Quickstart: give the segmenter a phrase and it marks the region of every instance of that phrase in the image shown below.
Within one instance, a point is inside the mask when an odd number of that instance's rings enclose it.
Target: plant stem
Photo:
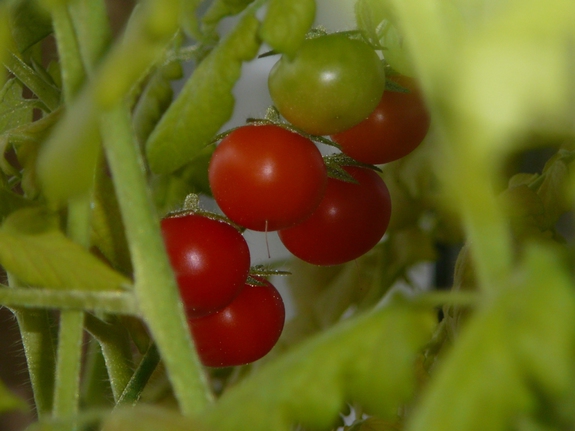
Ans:
[[[0,304],[22,310],[26,308],[46,308],[70,310],[88,310],[113,314],[139,315],[138,307],[134,295],[130,292],[92,292],[77,290],[55,290],[40,288],[10,289],[5,286],[0,285]]]
[[[61,68],[63,93],[65,101],[69,103],[73,98],[82,84],[85,78],[85,72],[80,53],[80,50],[67,4],[58,2],[53,7],[51,11],[52,17],[52,21],[56,38]]]
[[[132,354],[129,341],[129,336],[125,328],[121,326],[115,317],[110,318],[110,322],[105,322],[91,315],[86,315],[86,328],[90,333],[99,343],[104,357],[112,391],[115,401],[118,400],[132,376]]]
[[[117,402],[117,406],[124,405],[135,405],[140,398],[141,394],[152,374],[155,370],[160,360],[159,353],[155,344],[152,343],[142,358],[136,370]]]
[[[83,311],[62,311],[60,315],[60,328],[58,340],[58,348],[54,394],[54,404],[52,413],[54,418],[72,419],[77,415],[78,409],[83,334],[83,329],[84,315]],[[70,422],[70,429],[74,429],[73,422]]]
[[[68,3],[68,9],[73,22],[76,36],[78,40],[79,49],[84,67],[88,75],[92,75],[96,65],[101,58],[109,44],[111,39],[111,30],[107,15],[106,5],[104,0],[76,0]]]
[[[25,353],[29,377],[31,381],[36,409],[39,419],[43,419],[51,412],[53,404],[55,359],[55,338],[52,330],[53,322],[49,313],[45,310],[25,310],[17,308],[12,310],[17,320]],[[9,274],[9,282],[15,292],[21,289],[16,280]]]
[[[135,291],[143,316],[156,342],[183,413],[188,415],[200,412],[211,397],[201,366],[193,345],[173,274],[166,254],[157,219],[147,187],[144,167],[132,129],[128,110],[124,105],[119,106],[104,114],[101,129],[106,154],[112,174],[125,227],[134,269]]]

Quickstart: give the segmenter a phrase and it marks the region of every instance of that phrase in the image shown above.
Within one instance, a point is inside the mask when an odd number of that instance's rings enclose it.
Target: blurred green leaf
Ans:
[[[384,420],[374,417],[370,417],[370,418],[359,420],[355,422],[350,426],[344,427],[344,431],[401,431],[401,426],[396,422],[392,422]]]
[[[302,42],[304,41],[306,34],[314,22],[316,7],[314,0],[272,0],[268,2],[267,11],[259,32],[260,37],[273,49],[281,53],[285,53],[289,57],[293,57]]]
[[[243,11],[248,5],[255,0],[213,0],[204,14],[201,19],[202,27],[202,31],[207,38],[214,37],[214,33],[219,22],[226,17],[236,15]]]
[[[570,278],[553,248],[532,244],[527,249],[522,263],[507,285],[503,285],[495,297],[489,297],[470,318],[449,353],[439,365],[419,406],[408,426],[407,430],[508,430],[517,416],[534,414],[537,398],[542,395],[550,402],[568,394],[574,382],[575,370],[573,363],[575,348],[575,301]]]
[[[368,40],[375,46],[381,46],[383,49],[383,55],[387,63],[396,71],[407,76],[414,76],[413,66],[411,62],[410,55],[398,25],[393,6],[391,1],[371,0],[358,0],[355,5],[355,9],[356,21],[359,29],[363,31]]]
[[[0,223],[6,217],[13,212],[21,208],[29,206],[34,205],[34,203],[27,199],[9,190],[0,187]]]
[[[234,104],[232,89],[240,75],[242,62],[252,59],[257,53],[259,46],[257,35],[259,22],[252,13],[247,13],[228,36],[204,60],[196,69],[177,98],[162,118],[150,137],[146,147],[149,164],[153,172],[160,174],[172,172],[190,161],[203,150],[220,128],[231,116]]]
[[[55,289],[102,290],[116,290],[121,289],[130,284],[130,280],[113,270],[81,246],[66,238],[57,227],[57,218],[42,208],[25,208],[12,213],[4,222],[0,230],[0,262],[5,269],[19,279],[23,284],[27,284],[37,287],[47,287]]]
[[[8,390],[2,381],[0,381],[0,415],[7,412],[16,410],[25,411],[29,409],[25,402],[21,399],[17,397]]]
[[[410,309],[406,304],[390,303],[385,308],[340,323],[336,326],[308,340],[276,360],[261,367],[256,373],[225,392],[218,402],[210,408],[198,419],[210,429],[225,431],[244,430],[247,423],[253,431],[267,430],[288,431],[293,423],[316,429],[326,428],[332,424],[346,401],[354,401],[365,407],[367,411],[385,418],[396,417],[397,408],[411,396],[415,383],[415,356],[429,336],[434,324],[433,314],[426,311]]]
[[[201,431],[207,429],[200,426],[195,422],[169,409],[151,405],[133,407],[131,408],[120,408],[116,410],[103,422],[102,431],[158,431],[162,430],[179,431]]]
[[[46,10],[39,5],[37,1],[31,0],[21,0],[16,2],[12,2],[9,12],[9,27],[16,47],[19,52],[23,52],[49,35],[52,31],[51,19]]]

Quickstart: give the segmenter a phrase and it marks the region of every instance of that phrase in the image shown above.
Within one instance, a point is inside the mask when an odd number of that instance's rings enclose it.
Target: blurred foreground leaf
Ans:
[[[199,418],[201,423],[214,430],[228,431],[249,429],[253,431],[288,431],[293,423],[316,429],[328,428],[335,420],[346,402],[356,401],[369,412],[385,418],[395,418],[398,407],[411,396],[415,383],[415,360],[417,354],[428,339],[434,326],[434,314],[393,301],[386,307],[343,322],[303,343],[274,361],[263,366],[258,372],[223,394],[218,403],[208,408],[207,412]]]

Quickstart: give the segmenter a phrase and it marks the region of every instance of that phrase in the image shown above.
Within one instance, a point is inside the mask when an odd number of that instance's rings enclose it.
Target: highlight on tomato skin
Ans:
[[[269,281],[258,278],[262,285],[254,285],[246,284],[244,288],[234,301],[225,308],[215,313],[200,318],[188,320],[190,328],[200,360],[205,366],[214,367],[226,367],[244,365],[255,361],[266,355],[276,344],[282,332],[285,319],[285,307],[281,296],[277,290]]]
[[[341,264],[358,258],[374,247],[381,239],[387,229],[391,214],[391,198],[387,187],[381,177],[374,170],[353,166],[346,166],[343,168],[359,182],[356,184],[332,178],[328,178],[328,184],[324,198],[314,213],[302,223],[292,228],[279,231],[279,237],[284,246],[294,255],[308,263],[327,266]]]
[[[227,306],[242,290],[249,273],[251,260],[249,248],[242,234],[234,227],[228,223],[197,214],[186,214],[178,216],[166,217],[161,222],[161,228],[167,253],[177,281],[181,298],[189,316],[199,317],[214,312]]]
[[[314,143],[309,139],[276,125],[247,125],[235,129],[221,141],[215,150],[210,161],[208,173],[210,185],[215,201],[227,217],[240,226],[257,231],[273,231],[293,226],[308,217],[319,204],[327,183],[327,171],[321,153]]]
[[[430,115],[414,79],[399,75],[387,77],[408,89],[411,93],[405,93],[386,90],[376,108],[365,120],[351,128],[330,137],[340,145],[343,152],[358,161],[369,164],[383,164],[397,160],[407,155],[413,151],[422,143],[430,127]]]

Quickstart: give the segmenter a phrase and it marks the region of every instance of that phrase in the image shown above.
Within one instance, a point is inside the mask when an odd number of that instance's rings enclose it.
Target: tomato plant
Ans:
[[[283,117],[300,129],[312,135],[327,135],[339,132],[349,128],[366,118],[378,104],[385,87],[385,73],[383,65],[375,51],[362,41],[350,38],[344,34],[332,34],[306,40],[292,58],[283,56],[271,70],[268,81],[269,91],[274,103]]]
[[[174,269],[182,300],[189,316],[198,317],[215,312],[229,304],[239,293],[243,287],[250,269],[250,254],[248,246],[241,233],[230,224],[201,215],[193,214],[185,214],[164,218],[161,224],[162,232],[171,264]]]
[[[13,0],[0,2],[0,423],[1,431],[191,429],[220,431],[267,430],[399,429],[407,431],[575,430],[575,278],[574,274],[575,160],[573,52],[575,4],[572,0],[523,1],[319,0]],[[421,95],[434,126],[419,149],[375,171],[358,163],[345,168],[358,183],[329,179],[314,142],[330,144],[321,134],[337,136],[365,119],[389,95],[396,99],[386,127],[386,158],[356,158],[376,163],[398,157],[419,139],[406,138],[427,121],[419,120],[406,132],[400,94],[384,93],[381,56],[394,71],[413,77],[420,87],[406,96]],[[201,224],[190,237],[187,228],[170,228],[167,242],[160,221],[196,194],[209,204],[213,195],[237,198],[236,214],[255,229],[278,231],[294,252],[318,266],[273,248],[255,257],[252,277],[289,272],[281,289],[287,308],[269,283],[246,287],[247,254],[239,233],[225,223],[183,217],[163,223]],[[178,268],[172,267],[171,241],[183,250],[194,245],[210,253],[209,276],[187,285],[183,296],[179,292]],[[205,292],[204,300],[215,301],[217,288],[241,290],[229,303],[207,304],[199,317],[188,317],[182,299],[189,292]],[[244,120],[267,110],[271,96],[287,123],[274,115],[245,127]],[[383,178],[393,200],[393,221],[385,228],[390,198],[378,177]],[[344,11],[344,22],[326,22],[325,12]],[[275,68],[257,54],[282,55]],[[250,252],[267,244],[250,235]],[[239,127],[217,146],[221,130]],[[254,85],[248,92],[239,89],[247,79]],[[26,418],[14,428],[11,414]],[[253,104],[257,92],[264,95],[261,105]],[[122,16],[113,16],[117,7],[127,8]]]
[[[247,125],[234,130],[221,141],[213,154],[209,168],[209,182],[215,199],[223,212],[236,223],[249,229],[260,231],[273,231],[295,225],[307,217],[317,207],[325,189],[327,180],[327,173],[321,154],[311,140],[276,125]]]
[[[258,278],[261,285],[253,285],[247,284],[234,301],[225,308],[217,312],[201,318],[188,320],[201,360],[204,365],[212,367],[225,367],[241,365],[256,361],[268,353],[276,343],[280,336],[284,325],[285,311],[283,300],[274,286],[266,280]]]
[[[344,168],[358,183],[352,183],[330,177],[324,197],[319,206],[309,218],[299,225],[279,232],[280,239],[289,251],[304,261],[319,265],[337,265],[358,258],[375,246],[385,233],[391,214],[391,199],[386,185],[377,173],[369,169],[349,166]]]
[[[398,75],[387,78],[396,82],[407,89],[410,93],[405,93],[397,91],[385,91],[379,103],[372,113],[363,121],[349,129],[331,136],[334,141],[340,144],[343,152],[353,158],[364,163],[373,164],[383,164],[399,159],[410,153],[421,144],[428,131],[430,123],[429,113],[413,79]]]

